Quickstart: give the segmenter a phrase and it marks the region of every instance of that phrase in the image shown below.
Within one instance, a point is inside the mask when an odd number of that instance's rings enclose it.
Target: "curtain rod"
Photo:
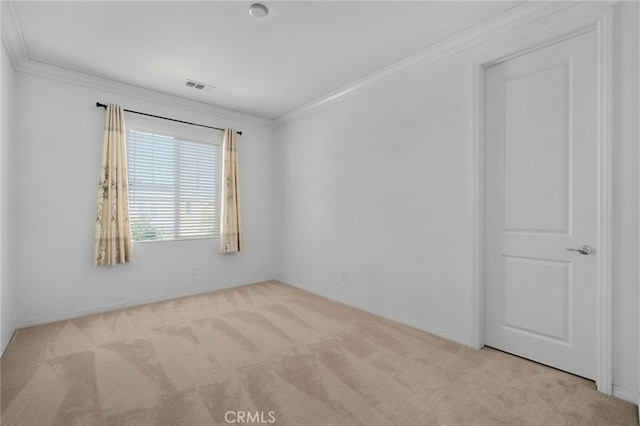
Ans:
[[[182,123],[212,129],[222,131],[226,130],[221,128],[201,124],[184,121],[166,117],[155,115],[150,114],[126,109],[123,109],[123,111],[151,117],[161,119]],[[100,108],[101,107],[106,109],[107,105],[96,101],[96,107]],[[242,131],[237,131],[237,135],[242,135]]]

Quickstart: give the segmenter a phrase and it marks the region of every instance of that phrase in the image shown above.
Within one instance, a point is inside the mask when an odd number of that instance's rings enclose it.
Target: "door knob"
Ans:
[[[574,251],[578,252],[583,255],[588,255],[594,252],[593,248],[587,245],[583,245],[577,249],[567,248],[568,251]]]

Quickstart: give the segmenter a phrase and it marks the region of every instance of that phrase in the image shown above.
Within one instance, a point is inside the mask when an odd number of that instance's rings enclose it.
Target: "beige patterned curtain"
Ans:
[[[223,141],[223,167],[222,174],[223,178],[221,219],[220,240],[220,252],[225,253],[240,252],[242,247],[242,237],[240,211],[237,145],[237,132],[233,129],[226,129]]]
[[[97,213],[95,228],[94,257],[94,266],[111,265],[130,262],[131,253],[131,241],[129,217],[129,207],[127,173],[126,137],[123,111],[121,107],[110,103],[107,107],[104,134],[104,142],[101,171],[98,190]]]

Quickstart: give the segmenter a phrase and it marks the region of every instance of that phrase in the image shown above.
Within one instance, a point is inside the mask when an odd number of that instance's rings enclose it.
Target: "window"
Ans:
[[[221,147],[219,143],[215,144],[187,140],[167,135],[156,134],[135,130],[127,130],[130,214],[131,228],[133,241],[172,240],[195,238],[213,238],[219,236]]]

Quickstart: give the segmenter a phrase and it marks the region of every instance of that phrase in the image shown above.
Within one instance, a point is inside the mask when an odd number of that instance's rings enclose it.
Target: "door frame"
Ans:
[[[473,160],[473,264],[474,268],[473,279],[471,344],[477,349],[484,347],[485,288],[484,277],[484,203],[485,195],[484,172],[484,97],[485,69],[490,66],[589,31],[596,31],[598,55],[598,148],[597,159],[598,163],[597,250],[597,314],[596,346],[597,356],[596,379],[597,390],[612,396],[612,221],[612,112],[612,33],[613,5],[577,18],[571,18],[560,24],[477,57],[473,64],[473,111],[474,123],[472,156]]]

